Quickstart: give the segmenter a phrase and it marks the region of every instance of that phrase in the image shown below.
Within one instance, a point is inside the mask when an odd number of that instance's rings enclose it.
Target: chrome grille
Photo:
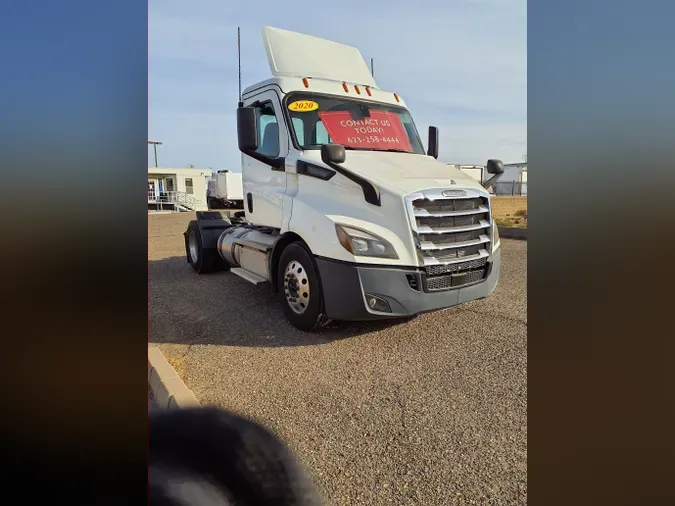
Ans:
[[[429,266],[425,268],[426,276],[435,276],[448,273],[479,268],[485,266],[487,262],[486,258],[465,262],[446,265],[439,265]]]
[[[433,243],[439,245],[451,243],[464,242],[479,239],[482,234],[482,230],[473,231],[438,234],[420,234],[420,241]]]
[[[433,189],[407,196],[406,202],[416,242],[418,256],[421,264],[425,269],[427,290],[443,290],[479,281],[483,279],[491,245],[491,220],[489,199],[484,193],[477,190],[458,190],[465,195],[443,196],[443,189]]]
[[[473,246],[455,249],[448,249],[437,252],[433,258],[438,261],[430,265],[434,265],[438,263],[460,261],[464,259],[478,256],[480,259],[480,253],[483,248],[482,244]],[[426,262],[428,257],[424,257]]]
[[[423,226],[448,228],[453,227],[460,227],[480,224],[481,219],[487,219],[487,213],[477,214],[452,217],[453,216],[445,217],[421,217],[417,218],[418,225]]]
[[[483,268],[478,270],[470,271],[463,273],[458,273],[427,278],[426,282],[428,291],[432,291],[445,290],[478,282],[484,279],[486,275],[487,269]]]
[[[479,209],[483,202],[482,198],[459,199],[455,198],[443,198],[443,200],[417,199],[414,203],[415,207],[424,209],[430,213],[461,211],[467,211]]]

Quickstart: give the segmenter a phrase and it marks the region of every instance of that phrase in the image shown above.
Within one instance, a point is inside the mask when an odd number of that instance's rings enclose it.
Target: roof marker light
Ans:
[[[349,90],[347,85],[346,82],[343,82],[342,85],[345,92],[348,92]]]
[[[361,94],[361,92],[358,86],[359,85],[355,85],[354,87],[357,94]]]
[[[372,96],[372,94],[370,90],[370,88],[371,87],[367,86],[365,88],[368,95],[368,96]]]
[[[397,102],[400,102],[399,96],[395,93],[394,92],[394,96]]]
[[[302,80],[303,83],[306,88],[309,88],[309,82],[307,78],[305,77],[303,77]]]

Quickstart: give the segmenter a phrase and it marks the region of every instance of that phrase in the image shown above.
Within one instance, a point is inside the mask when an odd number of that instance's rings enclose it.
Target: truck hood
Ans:
[[[353,151],[348,150],[345,161],[342,165],[347,169],[394,193],[406,195],[422,190],[434,188],[449,188],[447,187],[474,189],[487,193],[480,183],[453,166],[442,163],[432,157],[416,154],[395,152]],[[303,153],[302,159],[323,164],[318,150],[308,150]]]

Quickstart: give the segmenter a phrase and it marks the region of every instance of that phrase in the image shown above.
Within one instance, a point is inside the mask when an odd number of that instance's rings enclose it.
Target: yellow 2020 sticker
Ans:
[[[319,104],[313,101],[309,100],[300,100],[289,104],[288,108],[290,111],[301,112],[305,112],[317,110],[319,108]]]

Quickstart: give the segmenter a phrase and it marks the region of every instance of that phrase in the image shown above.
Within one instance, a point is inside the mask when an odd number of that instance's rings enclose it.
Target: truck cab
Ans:
[[[490,195],[482,185],[456,168],[438,161],[438,129],[430,127],[426,152],[410,112],[401,96],[379,88],[357,48],[275,28],[263,27],[263,36],[272,78],[244,89],[237,112],[238,145],[241,150],[245,221],[212,223],[218,234],[201,232],[206,225],[191,224],[186,233],[186,251],[193,268],[198,264],[191,250],[203,256],[216,253],[211,264],[229,268],[236,274],[256,284],[267,282],[278,293],[289,321],[302,330],[315,330],[330,320],[363,320],[408,317],[485,297],[493,291],[499,278],[500,256],[498,230],[491,216]],[[494,175],[489,184],[503,171],[501,161],[489,160],[486,169]]]

